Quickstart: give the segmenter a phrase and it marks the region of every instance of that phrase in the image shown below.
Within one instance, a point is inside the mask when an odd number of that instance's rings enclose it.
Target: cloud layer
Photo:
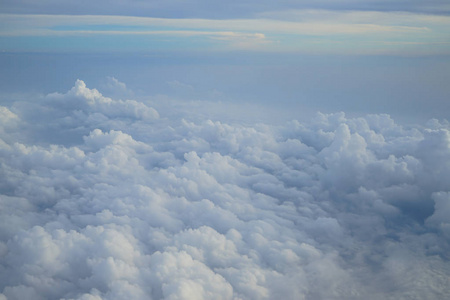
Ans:
[[[371,54],[424,55],[449,54],[449,31],[450,17],[446,15],[402,12],[319,10],[302,10],[268,11],[249,18],[233,19],[195,18],[164,18],[89,14],[85,15],[19,14],[0,14],[0,46],[3,51],[20,52],[26,51],[37,52],[78,52],[138,51],[143,52],[163,50],[179,51],[181,47],[186,51],[201,51],[206,49],[218,51],[231,50],[244,50],[274,52],[287,52],[317,54]]]
[[[155,108],[158,104],[108,98],[79,79],[69,92],[50,94],[39,98],[16,101],[7,107],[0,107],[0,293],[0,299],[337,299],[443,299],[450,296],[450,183],[450,123],[431,119],[425,126],[401,127],[387,115],[369,115],[363,118],[348,119],[344,113],[318,114],[309,122],[290,121],[284,125],[232,123],[198,119],[186,108],[181,119],[175,114],[160,115]]]

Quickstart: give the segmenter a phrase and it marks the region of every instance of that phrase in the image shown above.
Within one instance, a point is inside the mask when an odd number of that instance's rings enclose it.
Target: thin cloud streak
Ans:
[[[172,19],[116,16],[80,16],[58,15],[2,15],[0,37],[5,40],[2,44],[9,45],[7,38],[26,37],[62,37],[120,35],[127,36],[152,35],[166,36],[173,39],[180,37],[210,36],[219,39],[223,37],[244,39],[265,42],[264,47],[254,47],[253,50],[268,51],[291,51],[308,49],[312,51],[333,51],[333,44],[340,41],[349,43],[342,49],[336,49],[336,53],[348,52],[358,54],[358,45],[367,48],[368,42],[384,48],[377,51],[388,52],[397,50],[386,47],[392,42],[401,42],[410,46],[405,52],[422,53],[424,49],[414,48],[414,44],[427,45],[443,44],[439,49],[427,49],[432,52],[450,53],[445,44],[448,40],[449,31],[445,25],[450,23],[450,17],[436,16],[429,16],[407,13],[355,12],[316,11],[306,11],[283,12],[261,15],[265,18],[251,19],[216,20],[206,19]],[[239,42],[227,46],[239,49]],[[210,42],[211,46],[220,49],[220,45]],[[120,48],[120,42],[115,47]]]
[[[415,15],[411,15],[406,24],[394,25],[393,19],[397,16],[390,14],[385,14],[390,17],[388,21],[380,22],[375,20],[369,21],[363,12],[361,20],[357,21],[353,18],[346,18],[347,14],[338,14],[343,18],[329,18],[329,13],[322,11],[307,11],[304,19],[305,14],[300,15],[299,20],[282,21],[271,18],[259,19],[225,20],[191,19],[170,19],[135,17],[107,16],[33,15],[1,15],[2,23],[2,35],[11,30],[9,34],[13,35],[16,29],[27,28],[33,33],[32,26],[39,28],[47,28],[49,32],[60,31],[54,27],[63,26],[72,27],[81,26],[108,25],[129,26],[164,27],[176,28],[207,29],[251,31],[264,31],[272,33],[295,34],[303,34],[307,35],[344,33],[351,34],[362,34],[370,32],[421,32],[430,30],[425,25],[413,26],[417,21]],[[438,23],[450,23],[450,18],[429,16],[431,17],[425,21],[431,24]]]

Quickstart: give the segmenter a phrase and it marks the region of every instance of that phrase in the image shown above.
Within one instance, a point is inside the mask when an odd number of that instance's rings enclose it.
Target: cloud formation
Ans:
[[[168,18],[104,15],[2,14],[0,20],[0,39],[4,51],[23,51],[25,46],[26,50],[51,52],[57,50],[74,51],[78,50],[91,51],[126,50],[143,51],[166,49],[176,51],[181,43],[185,49],[196,50],[212,49],[218,51],[226,49],[280,52],[324,53],[343,54],[375,54],[386,53],[399,55],[412,54],[449,54],[449,31],[450,17],[443,15],[399,12],[322,10],[292,10],[264,12],[250,18],[234,19],[192,18]],[[76,41],[76,46],[67,47],[67,40]],[[19,41],[28,40],[31,36],[35,38],[24,46]],[[102,39],[101,44],[96,39]]]
[[[431,120],[426,126],[402,127],[387,115],[371,115],[361,118],[347,118],[344,113],[318,114],[309,122],[291,121],[284,125],[232,123],[198,119],[186,108],[183,118],[159,114],[155,108],[158,104],[108,98],[79,79],[68,92],[51,94],[35,99],[25,99],[0,108],[0,271],[0,299],[342,299],[442,299],[450,296],[450,213],[450,184],[450,127],[447,121]]]

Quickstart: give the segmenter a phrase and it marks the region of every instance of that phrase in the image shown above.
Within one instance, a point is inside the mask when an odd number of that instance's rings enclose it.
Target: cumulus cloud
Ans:
[[[442,299],[450,296],[450,235],[449,226],[450,128],[448,122],[433,120],[424,126],[406,127],[397,124],[387,114],[348,119],[344,113],[318,114],[309,122],[292,121],[283,125],[234,123],[212,120],[199,120],[186,108],[183,118],[158,113],[151,103],[108,98],[79,79],[68,92],[14,102],[8,107],[0,107],[0,298],[7,299],[364,299]]]
[[[108,97],[103,96],[98,90],[87,88],[85,83],[81,80],[77,80],[73,88],[65,93],[54,93],[29,101],[25,100],[15,102],[11,108],[12,112],[17,112],[24,119],[28,121],[22,125],[29,127],[22,133],[26,134],[37,142],[47,141],[57,144],[64,143],[68,143],[81,140],[83,136],[88,135],[91,130],[99,128],[119,128],[137,123],[148,123],[158,119],[159,115],[157,111],[141,102],[133,100],[114,100]]]
[[[111,76],[107,76],[104,82],[101,86],[101,91],[110,95],[113,97],[120,98],[128,98],[133,97],[134,94],[133,91],[128,88],[126,84]]]

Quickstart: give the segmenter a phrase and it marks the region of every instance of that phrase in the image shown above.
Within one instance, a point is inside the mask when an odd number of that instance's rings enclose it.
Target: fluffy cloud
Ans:
[[[159,104],[109,99],[79,79],[70,91],[13,103],[8,107],[0,107],[0,223],[0,298],[13,299],[395,299],[442,299],[450,296],[449,226],[450,128],[448,122],[430,121],[426,126],[404,127],[397,124],[386,114],[349,119],[342,113],[327,115],[319,113],[311,122],[292,121],[284,125],[231,123],[196,119],[187,109],[182,119],[169,114],[160,116],[153,107]]]

